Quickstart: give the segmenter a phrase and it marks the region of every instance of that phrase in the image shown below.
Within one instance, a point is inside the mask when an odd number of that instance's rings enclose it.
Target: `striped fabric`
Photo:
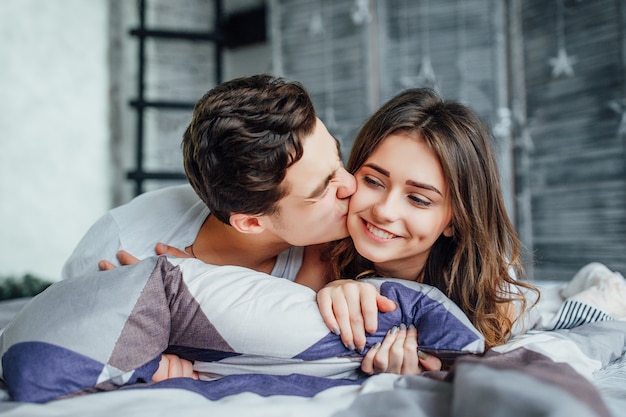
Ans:
[[[612,316],[593,306],[576,300],[566,300],[557,314],[557,319],[553,330],[560,329],[570,329],[581,325],[587,323],[602,321],[615,320]]]
[[[12,400],[43,403],[54,399],[98,391],[108,391],[132,384],[150,382],[163,352],[174,353],[193,362],[202,379],[252,374],[305,375],[298,381],[316,387],[346,385],[345,377],[357,381],[363,376],[359,371],[362,355],[345,347],[338,336],[328,330],[319,312],[314,291],[305,286],[237,266],[211,266],[195,259],[169,259],[161,257],[145,259],[138,264],[59,281],[30,301],[0,334],[0,378],[4,379]],[[449,360],[463,354],[484,352],[484,339],[459,308],[436,288],[406,280],[368,279],[382,294],[395,302],[398,308],[392,312],[379,314],[378,330],[367,337],[367,348],[383,340],[388,330],[402,323],[417,327],[420,350]],[[234,388],[255,378],[228,378]],[[294,386],[293,392],[303,395],[299,386]]]

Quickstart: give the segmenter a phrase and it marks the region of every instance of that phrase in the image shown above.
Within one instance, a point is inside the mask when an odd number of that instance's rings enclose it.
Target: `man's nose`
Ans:
[[[338,173],[339,181],[339,185],[337,189],[337,198],[342,199],[348,198],[354,194],[356,190],[356,181],[353,175],[346,171],[345,168],[341,168]]]

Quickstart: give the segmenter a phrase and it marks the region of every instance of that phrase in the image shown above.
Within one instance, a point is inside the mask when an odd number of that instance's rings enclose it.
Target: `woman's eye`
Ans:
[[[431,204],[431,202],[429,201],[414,195],[410,195],[409,198],[413,204],[423,207],[429,207]]]
[[[372,186],[378,187],[382,186],[382,184],[376,180],[370,177],[365,176],[364,178],[363,176],[363,181],[367,184],[371,185]]]

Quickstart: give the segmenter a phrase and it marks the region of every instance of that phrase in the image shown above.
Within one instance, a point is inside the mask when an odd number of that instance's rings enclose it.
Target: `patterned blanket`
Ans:
[[[56,283],[32,300],[0,335],[0,352],[2,356],[2,376],[13,399],[20,401],[44,402],[70,395],[109,390],[151,380],[163,352],[170,352],[195,362],[204,379],[251,373],[278,375],[298,374],[329,378],[325,385],[337,383],[342,379],[358,380],[361,355],[346,348],[335,334],[330,332],[321,319],[313,291],[306,287],[241,267],[208,265],[194,259],[169,261],[165,256],[142,261],[138,264]],[[484,352],[484,340],[456,305],[435,288],[405,280],[370,280],[400,307],[393,312],[380,315],[378,332],[368,336],[367,347],[383,339],[389,329],[402,323],[415,325],[418,330],[420,349],[450,359],[462,354]]]
[[[381,333],[392,324],[410,321],[419,324],[420,345],[455,359],[451,370],[406,377],[386,374],[365,378],[358,374],[359,356],[347,351],[321,322],[311,291],[295,284],[283,287],[287,281],[247,273],[238,269],[206,269],[194,261],[179,262],[160,258],[126,269],[53,286],[22,309],[0,336],[5,390],[0,406],[3,416],[108,416],[112,414],[195,417],[208,415],[328,417],[421,416],[622,416],[626,405],[626,323],[619,320],[619,307],[608,312],[594,302],[598,297],[580,297],[586,291],[598,287],[607,280],[589,280],[577,289],[571,287],[578,282],[545,287],[533,330],[481,355],[481,339],[474,339],[475,331],[442,294],[422,286],[382,280],[372,281],[401,306],[395,316],[381,317]],[[216,380],[174,379],[155,384],[148,381],[161,350],[170,348],[215,365]],[[554,328],[555,317],[565,317],[561,307],[574,296],[609,316],[594,315],[564,328]],[[20,349],[32,343],[46,348],[44,358],[39,350]],[[244,291],[231,285],[240,278],[248,283]],[[209,299],[223,307],[206,308]],[[597,277],[600,268],[596,265],[590,275]],[[609,297],[608,301],[619,305],[620,300]],[[380,334],[367,341],[372,344]],[[457,341],[450,334],[461,335]]]

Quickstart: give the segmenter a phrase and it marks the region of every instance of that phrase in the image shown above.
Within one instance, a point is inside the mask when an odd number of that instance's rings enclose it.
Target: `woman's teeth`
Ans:
[[[377,228],[369,223],[366,223],[366,226],[369,231],[375,236],[382,239],[391,239],[395,237],[396,236],[392,234]]]

